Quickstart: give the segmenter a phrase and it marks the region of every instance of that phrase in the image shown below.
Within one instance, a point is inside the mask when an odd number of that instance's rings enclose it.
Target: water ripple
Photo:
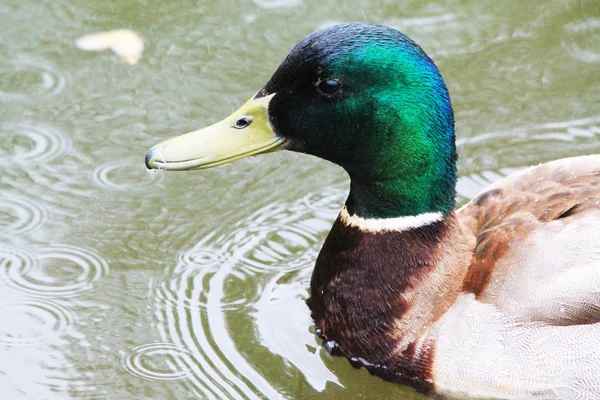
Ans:
[[[193,249],[178,256],[178,264],[185,268],[189,267],[210,268],[217,267],[224,262],[224,257],[222,253],[216,250],[195,246]]]
[[[140,164],[138,159],[111,161],[99,166],[92,172],[91,177],[92,181],[97,185],[104,188],[121,191],[138,190],[143,190],[151,187],[156,188],[157,184],[163,180],[165,174],[152,174],[153,179],[147,179],[148,171]]]
[[[11,322],[0,324],[0,346],[11,347],[34,346],[51,340],[68,330],[73,325],[73,317],[70,311],[57,303],[41,299],[27,299],[0,303],[0,320]]]
[[[327,233],[336,214],[331,204],[338,195],[329,193],[325,196],[319,198],[310,195],[291,204],[272,204],[259,210],[238,224],[229,236],[216,244],[220,247],[227,248],[243,266],[241,270],[255,273],[275,270],[293,270],[302,268],[316,257],[316,251]]]
[[[6,59],[0,66],[0,82],[3,82],[0,88],[0,100],[25,100],[33,97],[50,96],[55,95],[64,90],[68,80],[67,75],[55,65],[49,62],[42,60],[23,58]]]
[[[0,250],[0,277],[10,286],[22,292],[33,295],[68,297],[76,296],[92,288],[94,283],[108,272],[108,265],[99,255],[88,249],[67,245],[55,245],[40,249],[32,256],[24,252],[11,250],[7,251]]]
[[[46,223],[49,219],[51,212],[47,206],[29,197],[19,196],[8,193],[4,193],[0,199],[0,235],[22,235],[32,231]]]
[[[302,200],[303,204],[311,210],[318,216],[327,219],[335,218],[340,210],[340,206],[347,195],[347,188],[342,189],[325,189],[320,193],[312,193],[305,196]]]
[[[542,161],[561,158],[573,154],[590,154],[600,151],[600,142],[596,139],[600,133],[600,116],[592,116],[592,117],[546,123],[495,132],[490,132],[471,137],[458,139],[456,143],[467,161],[478,170],[498,170],[500,165],[509,168],[519,168],[523,166],[534,165]],[[519,155],[515,156],[514,148],[519,148]],[[482,147],[486,147],[486,152],[478,151]]]
[[[572,22],[564,26],[565,35],[563,39],[563,44],[571,56],[586,63],[600,63],[600,19],[596,18],[589,18],[582,21]]]
[[[190,356],[186,350],[172,343],[150,343],[138,346],[130,350],[123,361],[123,368],[128,372],[134,375],[147,379],[158,381],[174,381],[184,379],[190,375],[190,368],[185,366],[190,364]]]
[[[271,308],[279,320],[287,324],[290,318],[297,322],[285,327],[294,330],[293,336],[301,330],[307,340],[291,345],[286,351],[271,334],[263,344],[279,363],[284,356],[289,363],[282,364],[283,368],[297,368],[316,390],[323,390],[327,381],[337,382],[336,378],[324,365],[318,371],[309,369],[310,361],[319,357],[317,339],[309,332],[310,314],[304,303],[309,276],[320,245],[339,209],[340,194],[337,190],[323,194],[312,194],[291,203],[272,203],[241,220],[226,235],[209,234],[190,250],[178,256],[177,263],[166,280],[155,287],[156,311],[163,340],[187,350],[192,358],[191,374],[186,381],[199,396],[213,398],[255,399],[264,397],[274,399],[283,397],[261,373],[261,366],[254,364],[235,344],[235,335],[255,335],[246,328],[258,324],[261,334],[274,327],[252,311]],[[249,288],[242,284],[247,279],[268,279],[266,286],[260,284]],[[271,307],[279,299],[283,300],[275,310]],[[290,276],[292,281],[288,286],[282,282]],[[186,364],[178,367],[177,371],[187,368]],[[234,326],[243,326],[239,332]]]
[[[497,171],[496,171],[487,170],[481,171],[467,175],[462,175],[458,178],[456,186],[457,196],[460,204],[475,197],[486,187],[512,174],[524,168],[503,168]]]
[[[58,130],[46,125],[36,125],[24,123],[12,124],[6,124],[0,125],[0,135],[3,139],[0,145],[0,166],[19,164],[46,163],[55,159],[62,155],[70,147],[70,139]]]
[[[257,398],[253,390],[246,385],[230,368],[229,363],[223,359],[220,349],[212,344],[211,333],[204,328],[208,323],[206,319],[209,288],[205,285],[210,278],[209,272],[214,273],[214,269],[194,268],[185,268],[179,264],[177,269],[180,273],[172,279],[166,282],[162,282],[157,289],[155,298],[159,305],[157,309],[157,315],[164,340],[172,340],[178,348],[185,348],[191,356],[190,363],[182,359],[173,359],[179,365],[174,369],[180,371],[190,369],[190,374],[188,382],[198,397],[223,399],[228,398],[244,399],[251,398]]]
[[[240,243],[248,248],[241,258],[241,262],[245,264],[245,270],[255,272],[264,272],[270,270],[277,269],[294,270],[302,267],[312,259],[314,259],[315,254],[310,254],[309,248],[319,243],[320,237],[310,225],[302,222],[296,224],[287,226],[283,225],[277,226],[273,231],[264,231],[259,228],[248,232],[248,241]]]

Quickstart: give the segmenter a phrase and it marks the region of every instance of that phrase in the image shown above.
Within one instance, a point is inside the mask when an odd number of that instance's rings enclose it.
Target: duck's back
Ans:
[[[434,326],[429,337],[436,342],[436,355],[433,370],[438,391],[458,396],[513,398],[533,397],[567,399],[600,399],[600,155],[559,160],[528,169],[508,177],[493,185],[457,212],[464,233],[476,236],[477,243],[462,293],[451,308]]]

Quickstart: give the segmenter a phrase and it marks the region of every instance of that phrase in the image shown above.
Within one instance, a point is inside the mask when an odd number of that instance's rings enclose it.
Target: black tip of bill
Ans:
[[[154,169],[153,168],[150,163],[153,159],[156,151],[157,149],[155,148],[151,148],[147,153],[145,157],[145,165],[148,170]]]

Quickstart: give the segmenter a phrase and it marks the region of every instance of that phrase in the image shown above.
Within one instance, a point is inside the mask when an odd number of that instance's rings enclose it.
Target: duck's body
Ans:
[[[310,304],[318,333],[337,351],[386,379],[409,384],[423,392],[451,397],[505,398],[600,399],[600,156],[579,157],[550,162],[505,178],[460,209],[454,210],[456,163],[453,115],[447,89],[435,65],[414,42],[393,29],[367,24],[346,24],[319,31],[305,38],[292,51],[264,88],[235,114],[217,125],[161,143],[146,154],[149,168],[180,170],[216,166],[242,157],[281,148],[315,155],[341,165],[351,177],[350,194],[318,257],[312,279]]]
[[[600,386],[600,156],[588,156],[553,161],[510,176],[484,190],[478,197],[440,221],[395,230],[380,226],[378,230],[366,220],[349,224],[344,209],[328,237],[317,261],[311,287],[311,305],[317,328],[327,340],[334,340],[346,356],[356,358],[374,373],[389,379],[411,384],[423,391],[456,397],[569,399],[574,398],[598,398]]]
[[[452,393],[515,398],[531,397],[565,399],[596,399],[600,395],[600,157],[596,155],[553,161],[512,175],[493,185],[457,212],[468,236],[476,237],[477,243],[462,295],[438,324],[438,335],[444,339],[438,344],[445,347],[436,365],[438,388]],[[465,351],[450,354],[447,346],[455,346]]]

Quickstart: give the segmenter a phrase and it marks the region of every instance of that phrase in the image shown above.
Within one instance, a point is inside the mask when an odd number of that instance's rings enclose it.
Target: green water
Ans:
[[[405,2],[273,0],[196,2],[144,1],[64,1],[3,0],[0,6],[0,322],[0,399],[186,399],[191,398],[394,399],[421,398],[409,389],[380,381],[342,359],[326,355],[314,334],[305,300],[313,261],[345,196],[348,183],[342,170],[315,158],[285,152],[248,159],[212,170],[185,173],[149,174],[142,162],[147,149],[162,139],[212,123],[230,113],[264,84],[286,53],[305,34],[331,23],[356,20],[382,23],[401,29],[424,47],[443,72],[455,106],[460,157],[459,202],[464,202],[489,182],[519,168],[542,161],[600,151],[600,4],[597,0],[577,1],[482,2],[478,1]],[[111,52],[95,53],[78,50],[73,43],[83,34],[128,27],[141,32],[147,47],[138,65],[128,65]]]

